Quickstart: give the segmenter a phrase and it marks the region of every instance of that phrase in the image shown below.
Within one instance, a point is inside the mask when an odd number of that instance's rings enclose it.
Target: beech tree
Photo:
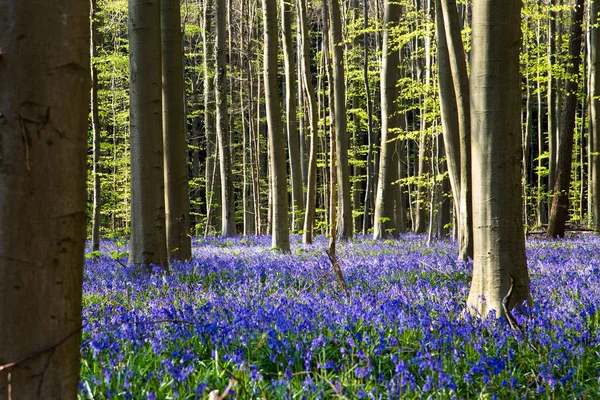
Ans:
[[[162,121],[162,91],[160,9],[160,0],[129,0],[129,11],[128,26],[130,57],[130,113],[131,157],[131,226],[129,264],[137,266],[148,266],[152,264],[167,267],[167,251],[165,221],[165,208]]]
[[[277,31],[277,8],[275,0],[263,0],[264,34],[264,71],[265,93],[268,128],[272,202],[272,246],[286,252],[290,251],[289,236],[287,178],[283,129],[277,75],[278,36]]]
[[[473,205],[474,247],[473,276],[467,304],[471,311],[484,317],[493,310],[498,318],[525,301],[530,301],[529,280],[526,259],[520,181],[521,138],[520,119],[521,106],[519,56],[521,41],[520,22],[521,0],[496,1],[474,0],[473,5],[470,98],[471,102]]]
[[[0,215],[0,351],[0,399],[76,399],[79,384],[83,258],[86,235],[86,164],[90,86],[90,7],[88,1],[54,1],[13,0],[0,2]]]
[[[398,93],[397,87],[399,62],[400,62],[399,50],[394,50],[391,38],[390,31],[398,22],[401,12],[401,4],[387,0],[384,6],[383,46],[382,50],[383,54],[381,72],[381,143],[378,186],[375,202],[373,239],[385,238],[388,232],[396,238],[400,232],[396,229],[395,218],[395,206],[399,190],[395,190],[398,186],[398,167],[393,158],[394,153],[398,151],[398,142],[394,136],[394,130],[400,129],[400,117],[398,113],[397,101]]]
[[[235,206],[233,184],[228,117],[227,83],[226,79],[227,75],[225,30],[226,28],[226,0],[216,0],[216,8],[215,47],[217,66],[215,75],[216,99],[216,123],[217,137],[219,152],[219,162],[221,181],[221,234],[225,236],[232,236],[236,235],[235,215]]]
[[[569,54],[570,62],[567,68],[568,78],[565,87],[565,105],[562,114],[562,122],[560,126],[560,133],[558,149],[558,156],[551,208],[549,217],[547,237],[563,237],[565,233],[565,226],[568,219],[569,195],[571,180],[571,170],[576,113],[578,104],[577,95],[577,79],[581,62],[582,28],[584,9],[584,0],[577,0],[576,6],[572,13],[572,22],[571,37],[569,45]]]
[[[340,8],[338,0],[324,0],[329,2],[329,15],[331,54],[332,52],[334,103],[336,145],[336,163],[338,182],[338,225],[337,234],[343,238],[352,238],[353,234],[353,223],[350,193],[350,179],[349,174],[348,151],[347,123],[345,91],[345,80],[342,29]]]
[[[163,87],[163,129],[166,230],[167,247],[169,258],[187,260],[191,258],[191,247],[189,205],[189,186],[186,155],[187,151],[184,109],[184,94],[181,37],[180,7],[178,1],[166,0],[161,0],[161,36]]]
[[[600,231],[600,125],[600,41],[598,23],[598,2],[595,0],[591,0],[589,5],[590,9],[590,39],[589,43],[590,49],[589,93],[590,109],[590,133],[589,137],[590,143],[591,168],[590,172],[591,176],[591,186],[588,194],[591,198],[592,207],[590,211],[592,215],[591,219],[592,223],[592,228],[596,231]]]

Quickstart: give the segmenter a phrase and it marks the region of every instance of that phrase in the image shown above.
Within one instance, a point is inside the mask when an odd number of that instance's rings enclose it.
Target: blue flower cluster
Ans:
[[[293,237],[290,255],[270,250],[270,237],[254,237],[194,239],[193,261],[173,264],[168,275],[158,270],[146,277],[130,273],[109,256],[124,251],[114,242],[102,243],[103,256],[88,258],[85,265],[82,358],[80,398],[197,398],[227,387],[232,398],[327,398],[337,396],[352,398],[463,398],[486,395],[492,398],[546,396],[551,394],[596,397],[600,395],[600,278],[599,238],[582,237],[564,241],[529,240],[528,257],[534,306],[515,313],[523,332],[513,332],[505,320],[479,320],[464,313],[472,267],[457,262],[456,245],[442,240],[428,247],[423,236],[407,235],[395,241],[373,241],[363,237],[337,246],[349,294],[342,293],[330,269],[325,237],[310,246],[300,244],[300,237]]]

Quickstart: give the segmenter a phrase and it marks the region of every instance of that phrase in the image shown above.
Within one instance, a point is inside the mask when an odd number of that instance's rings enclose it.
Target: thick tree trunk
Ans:
[[[101,129],[98,108],[98,72],[96,67],[94,61],[99,43],[96,10],[97,12],[96,0],[91,0],[91,21],[90,28],[91,42],[90,49],[92,61],[91,66],[91,80],[92,84],[91,93],[91,117],[93,136],[93,162],[92,166],[93,186],[93,203],[92,226],[92,251],[99,251],[100,245],[101,205],[100,159],[101,151],[100,145],[101,137]]]
[[[283,39],[284,60],[286,89],[285,93],[286,97],[286,126],[289,158],[290,162],[290,178],[292,190],[292,227],[293,231],[299,231],[304,213],[304,205],[301,163],[301,158],[296,109],[297,98],[296,75],[296,64],[292,36],[292,9],[290,0],[281,0]]]
[[[336,163],[338,183],[338,215],[339,213],[337,234],[342,238],[349,239],[353,237],[353,222],[351,204],[348,153],[347,120],[345,98],[345,75],[343,61],[343,50],[342,29],[339,4],[338,0],[327,0],[329,4],[330,43],[331,47],[333,70],[333,74],[335,125],[335,131],[337,147],[336,152]]]
[[[86,164],[90,86],[90,2],[15,0],[0,2],[0,94],[0,164],[0,366],[0,399],[76,399],[78,390],[80,366],[81,309],[84,251],[86,235]]]
[[[163,129],[166,229],[168,256],[173,259],[187,260],[191,258],[191,244],[189,210],[189,185],[187,165],[187,155],[186,132],[184,108],[184,91],[181,38],[180,3],[169,0],[161,0],[161,37],[163,84]]]
[[[591,0],[590,3],[591,16],[590,21],[590,60],[589,83],[590,121],[589,140],[590,156],[591,160],[590,165],[590,186],[588,194],[591,199],[591,208],[587,211],[591,213],[592,228],[596,231],[600,231],[600,98],[600,44],[599,29],[596,25],[598,22],[598,2],[595,0]]]
[[[576,78],[579,73],[579,67],[581,62],[582,27],[584,8],[584,0],[577,0],[577,4],[573,13],[571,38],[569,48],[569,54],[570,62],[567,67],[567,76],[572,77],[566,81],[565,106],[563,112],[558,151],[558,160],[547,234],[548,237],[563,237],[565,233],[565,226],[568,219],[569,195],[571,180],[571,170],[574,132],[577,107],[577,90],[578,86]]]
[[[159,0],[129,0],[129,23],[128,28],[130,44],[130,119],[131,145],[131,231],[129,263],[138,267],[152,264],[167,267],[167,253],[165,219],[165,206],[163,160],[162,111],[161,37],[160,28],[160,7]]]
[[[385,1],[384,10],[383,55],[381,73],[381,144],[378,185],[375,203],[373,239],[385,238],[389,234],[396,238],[400,233],[395,227],[395,199],[396,191],[394,186],[398,178],[398,164],[393,162],[393,156],[397,149],[397,141],[394,137],[393,131],[400,127],[400,118],[396,101],[398,96],[397,84],[398,78],[398,71],[400,59],[398,50],[394,50],[391,43],[390,32],[399,20],[401,12],[401,5],[395,2]]]
[[[277,66],[278,46],[277,11],[276,0],[263,0],[264,34],[264,66],[265,98],[267,113],[271,184],[270,188],[272,199],[272,247],[277,248],[282,251],[290,252],[288,211],[287,176],[283,128],[279,95]],[[301,178],[299,168],[297,177]],[[294,101],[291,106],[296,106]],[[291,86],[294,87],[293,81]]]
[[[466,62],[455,0],[441,0],[448,53],[457,105],[458,119],[458,126],[460,134],[460,182],[459,245],[459,258],[464,261],[473,257],[473,237],[474,233],[472,196],[471,167],[471,123],[469,78],[467,74]]]
[[[485,317],[493,310],[497,318],[525,301],[530,301],[529,279],[526,261],[522,211],[520,160],[521,148],[521,103],[519,57],[521,45],[520,18],[521,0],[494,1],[474,0],[473,4],[471,94],[471,110],[472,132],[477,133],[472,136],[473,207],[474,245],[473,276],[467,303],[470,312]]]
[[[216,0],[216,30],[215,47],[217,66],[215,81],[216,93],[216,122],[217,138],[219,150],[219,163],[221,179],[221,234],[226,237],[236,235],[235,212],[235,207],[229,132],[228,115],[227,82],[226,47],[225,33],[226,29],[226,0]]]

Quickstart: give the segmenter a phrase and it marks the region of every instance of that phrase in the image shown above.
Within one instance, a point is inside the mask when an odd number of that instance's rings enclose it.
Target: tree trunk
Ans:
[[[159,0],[129,0],[130,78],[130,122],[131,144],[131,231],[129,263],[138,267],[152,264],[167,267],[167,247],[166,243],[162,121],[162,97],[160,10]]]
[[[556,13],[553,8],[556,4],[556,0],[549,0],[548,31],[548,90],[547,94],[548,102],[547,122],[548,126],[548,151],[549,155],[548,164],[548,190],[552,191],[554,188],[556,169],[559,128],[559,115],[558,110],[559,104],[558,81],[554,76],[553,71],[553,67],[556,61],[555,55],[557,50],[556,39]],[[548,215],[541,217],[539,222],[547,222]]]
[[[226,77],[227,77],[225,28],[226,20],[226,0],[216,0],[216,29],[215,48],[217,64],[217,68],[215,80],[216,94],[216,122],[217,138],[219,149],[219,161],[221,180],[221,234],[226,237],[232,236],[236,236],[235,211],[235,207],[229,133],[228,114],[227,83]]]
[[[270,164],[272,207],[272,247],[285,252],[290,252],[288,212],[287,176],[283,128],[281,117],[281,109],[278,86],[277,62],[278,48],[277,9],[276,0],[263,0],[264,34],[264,73],[266,110],[268,125],[268,135]],[[301,178],[299,167],[297,171],[297,178]],[[295,107],[295,100],[290,104]],[[293,80],[290,85],[294,87]],[[293,70],[293,67],[287,68]]]
[[[465,261],[473,256],[473,237],[474,233],[472,196],[471,131],[470,93],[465,56],[455,0],[441,0],[444,19],[445,32],[448,46],[448,54],[450,63],[458,113],[458,124],[460,135],[460,181],[459,244],[459,259]]]
[[[300,147],[297,120],[296,107],[297,99],[296,76],[296,64],[292,36],[292,8],[289,0],[281,0],[283,39],[284,58],[286,90],[286,120],[288,149],[290,164],[290,178],[292,190],[292,227],[293,231],[299,231],[304,212],[304,206]]]
[[[566,81],[565,106],[563,111],[559,142],[557,167],[547,233],[547,237],[564,237],[566,223],[568,219],[569,195],[571,180],[571,170],[574,132],[577,107],[577,78],[581,61],[582,27],[584,8],[584,0],[577,0],[577,4],[573,13],[571,38],[569,48],[569,54],[570,62],[567,67],[567,76],[572,77]]]
[[[310,130],[310,152],[308,166],[308,178],[306,200],[306,211],[303,230],[303,243],[308,244],[312,243],[315,217],[317,186],[317,177],[316,173],[317,165],[318,116],[310,66],[310,40],[305,0],[298,0],[298,9],[301,37],[301,52],[300,56],[302,68],[302,82],[304,89],[304,97],[308,105],[308,118]]]
[[[0,84],[0,164],[0,366],[0,399],[75,399],[78,393],[81,326],[81,310],[84,250],[86,237],[86,164],[90,86],[90,2],[13,0],[0,2],[0,47],[1,51]]]
[[[339,213],[337,234],[342,238],[349,239],[353,237],[353,222],[351,204],[348,153],[347,120],[345,98],[345,77],[343,61],[343,50],[342,29],[339,4],[338,0],[327,0],[329,4],[330,43],[331,47],[333,70],[333,74],[335,126],[335,131],[337,147],[336,150],[336,163],[338,183],[338,215]]]
[[[590,24],[590,56],[589,87],[590,117],[589,144],[591,161],[590,166],[591,183],[588,194],[591,199],[591,208],[587,211],[591,214],[592,228],[595,231],[600,231],[600,124],[600,45],[599,30],[596,25],[598,22],[598,9],[596,0],[590,0],[591,17]]]
[[[184,92],[181,38],[181,20],[179,3],[171,0],[161,0],[161,33],[163,88],[163,129],[166,229],[168,256],[173,259],[182,260],[191,260],[191,244],[189,210],[189,185],[187,165],[187,151],[184,106],[185,97]]]
[[[505,315],[507,311],[530,300],[529,279],[526,260],[522,213],[521,176],[520,170],[521,146],[521,104],[519,52],[521,47],[520,16],[521,0],[490,1],[486,0],[474,0],[473,5],[472,41],[471,104],[472,137],[473,209],[474,243],[473,276],[467,303],[470,312],[485,318],[490,312],[495,312],[496,318]]]
[[[204,0],[203,15],[203,21],[204,25],[203,34],[203,68],[204,90],[204,128],[206,143],[206,160],[205,167],[206,195],[205,199],[207,212],[206,219],[205,235],[213,230],[218,223],[216,222],[220,217],[221,210],[220,205],[221,188],[220,183],[221,178],[218,157],[217,137],[215,123],[215,107],[214,68],[214,44],[212,40],[213,32],[213,26],[212,21],[213,17],[212,6],[214,0]]]
[[[383,55],[381,73],[381,142],[379,174],[375,203],[373,239],[386,238],[389,232],[394,238],[400,234],[395,228],[394,208],[396,193],[394,186],[398,175],[397,163],[393,163],[393,155],[397,148],[397,141],[392,132],[400,127],[400,118],[396,101],[398,96],[397,84],[398,80],[398,71],[400,59],[398,50],[393,50],[391,43],[390,32],[399,20],[401,12],[401,5],[395,2],[386,1],[384,8]]]
[[[365,192],[364,197],[363,220],[362,233],[366,234],[371,225],[371,209],[374,203],[373,196],[374,179],[373,156],[374,139],[373,138],[373,114],[371,96],[368,73],[369,65],[369,47],[367,41],[368,35],[367,31],[368,27],[368,4],[367,0],[363,0],[363,27],[364,31],[363,36],[363,77],[365,89],[365,97],[367,112],[367,143],[366,176]]]
[[[100,146],[101,136],[101,128],[99,119],[98,104],[98,72],[94,63],[96,55],[97,49],[100,45],[100,41],[98,37],[98,31],[96,11],[97,11],[96,0],[91,0],[91,18],[90,33],[91,37],[90,46],[92,62],[91,65],[91,117],[93,136],[93,163],[92,167],[93,185],[92,243],[92,251],[100,251],[101,200],[100,160],[101,150]]]
[[[460,210],[460,188],[461,170],[460,135],[456,97],[452,79],[443,16],[443,12],[441,8],[441,0],[436,0],[436,24],[437,46],[438,75],[439,85],[440,106],[442,123],[442,131],[448,172],[454,207],[454,210]],[[460,217],[457,219],[460,225]],[[459,226],[456,231],[460,231]]]

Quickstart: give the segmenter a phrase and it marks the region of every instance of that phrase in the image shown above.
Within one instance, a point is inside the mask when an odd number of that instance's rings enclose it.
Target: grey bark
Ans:
[[[167,267],[167,254],[165,220],[165,205],[163,160],[162,112],[161,34],[160,29],[160,0],[129,0],[129,10],[128,29],[130,45],[130,123],[131,145],[131,230],[129,263],[138,267],[152,264]]]
[[[343,52],[342,29],[339,4],[338,0],[327,0],[329,4],[330,43],[331,47],[333,70],[335,126],[336,144],[337,142],[336,155],[336,163],[338,183],[338,215],[339,213],[337,234],[342,238],[349,239],[353,237],[353,222],[351,204],[349,171],[348,152],[347,121],[345,98],[345,78]]]
[[[179,1],[161,0],[161,36],[162,58],[163,88],[163,131],[166,227],[168,256],[173,259],[184,260],[191,260],[191,252],[189,188],[187,161],[186,126],[184,108],[184,84],[183,79],[181,19]]]
[[[598,4],[596,0],[590,0],[591,17],[590,22],[590,57],[589,86],[590,118],[589,122],[590,126],[589,136],[590,160],[590,186],[588,195],[591,199],[591,209],[588,211],[591,213],[592,229],[600,232],[600,126],[600,41],[598,28],[596,25],[598,22]]]
[[[436,24],[437,46],[438,77],[443,140],[446,157],[446,162],[454,207],[455,210],[460,210],[461,167],[460,156],[460,135],[456,97],[452,79],[443,16],[443,12],[441,8],[441,0],[436,0]]]
[[[217,139],[219,150],[219,164],[221,179],[221,234],[226,237],[236,235],[235,212],[235,203],[233,187],[232,164],[231,159],[228,116],[227,79],[226,48],[225,32],[226,30],[226,0],[216,0],[215,50],[217,63],[217,67],[215,75],[216,122]]]
[[[91,37],[90,46],[90,51],[92,60],[91,67],[91,80],[92,84],[91,93],[91,117],[93,137],[93,162],[92,166],[93,186],[92,240],[92,251],[100,251],[101,201],[100,157],[101,153],[100,143],[101,139],[101,128],[98,109],[98,71],[93,60],[96,56],[98,46],[100,45],[98,35],[98,26],[96,13],[97,9],[96,4],[96,0],[91,0],[91,14],[90,33]]]
[[[530,300],[529,279],[525,251],[525,241],[523,228],[520,162],[521,156],[521,101],[519,59],[521,44],[520,20],[521,0],[490,1],[486,0],[473,0],[472,35],[471,106],[472,135],[472,163],[474,247],[473,276],[467,303],[470,312],[485,318],[493,310],[497,318],[506,314],[503,300],[507,297],[506,311]]]
[[[281,0],[282,22],[283,36],[282,38],[283,46],[286,89],[285,91],[286,101],[286,126],[289,158],[290,162],[290,179],[292,190],[292,227],[293,231],[299,231],[304,212],[304,205],[301,163],[300,142],[298,130],[298,123],[296,109],[297,98],[296,75],[296,65],[292,35],[292,9],[290,0]]]
[[[559,139],[557,166],[547,233],[547,237],[563,237],[565,233],[565,227],[568,219],[569,197],[569,190],[571,182],[571,170],[576,111],[577,111],[577,94],[578,84],[576,80],[579,73],[579,68],[581,61],[582,27],[584,8],[584,0],[578,0],[572,15],[572,29],[569,47],[569,54],[570,62],[567,66],[567,76],[572,77],[566,81],[565,105],[562,115],[562,120]]]
[[[290,252],[288,212],[287,176],[283,127],[281,116],[281,108],[278,87],[277,63],[278,47],[277,11],[276,0],[263,0],[264,34],[264,73],[266,112],[268,124],[268,137],[270,164],[272,207],[272,246],[284,252]],[[301,178],[300,171],[297,169],[298,177]],[[295,101],[291,104],[295,106]]]
[[[450,64],[456,100],[458,116],[458,126],[460,134],[460,182],[459,235],[459,258],[464,261],[473,257],[473,237],[474,233],[472,195],[471,168],[471,124],[469,79],[467,72],[466,60],[461,37],[461,32],[455,0],[441,0],[448,53],[448,59]]]
[[[304,94],[308,107],[308,118],[310,130],[310,150],[307,175],[306,212],[304,220],[303,233],[303,243],[308,244],[312,243],[315,215],[317,187],[317,150],[318,128],[318,113],[312,79],[310,72],[310,40],[305,0],[298,0],[298,9],[301,37],[301,49],[300,58],[301,62],[302,82],[304,89]]]
[[[400,118],[397,105],[398,92],[397,88],[399,61],[399,51],[392,48],[390,33],[399,20],[401,12],[401,5],[395,2],[386,1],[384,6],[383,49],[381,76],[381,141],[379,175],[375,202],[373,239],[387,238],[388,233],[395,237],[400,235],[395,225],[395,204],[396,194],[395,187],[398,176],[398,166],[393,161],[394,152],[397,152],[398,143],[392,130],[400,128]]]
[[[65,1],[41,2],[33,0],[0,1],[0,222],[0,355],[0,399],[73,399],[77,397],[80,367],[81,310],[84,250],[86,237],[86,164],[90,91],[90,7],[88,1]]]
[[[363,36],[363,77],[365,89],[365,98],[367,110],[367,145],[366,174],[367,172],[364,199],[362,234],[366,234],[371,225],[371,209],[374,203],[373,194],[374,181],[373,177],[374,173],[373,162],[374,145],[373,130],[373,115],[371,95],[368,73],[369,65],[369,47],[367,42],[368,14],[368,4],[367,0],[363,0],[363,27],[364,31]]]
[[[204,0],[203,11],[203,70],[204,92],[204,128],[206,143],[206,160],[205,167],[206,195],[205,199],[207,211],[205,234],[208,234],[218,223],[221,211],[220,204],[221,191],[220,180],[220,169],[218,159],[218,152],[215,119],[215,98],[214,75],[214,43],[212,39],[213,33],[213,26],[212,22],[213,16],[212,6],[214,0]]]

